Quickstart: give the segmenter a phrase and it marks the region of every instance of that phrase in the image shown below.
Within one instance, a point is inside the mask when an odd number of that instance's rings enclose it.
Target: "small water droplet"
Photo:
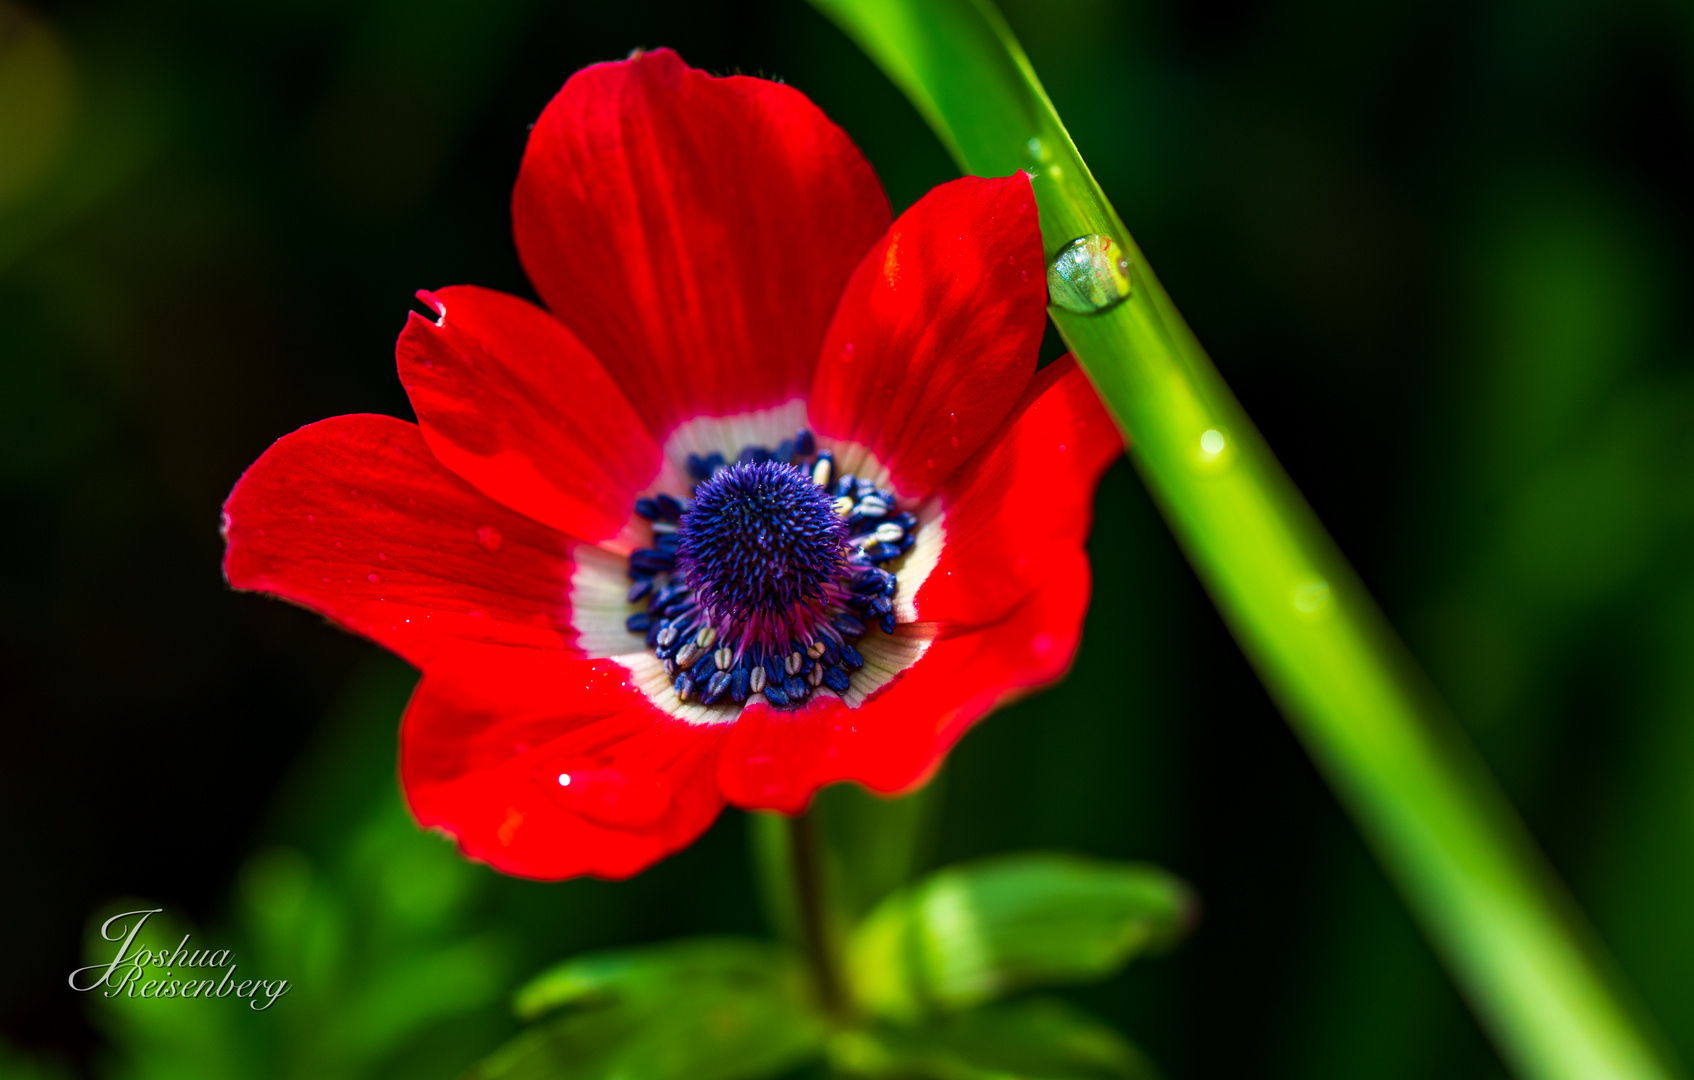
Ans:
[[[1327,605],[1331,595],[1331,590],[1327,581],[1320,578],[1300,583],[1295,588],[1293,594],[1293,606],[1302,613],[1315,613]]]
[[[569,786],[571,782],[571,777],[569,773],[562,772],[558,774],[557,781],[561,787]]]
[[[308,523],[312,523],[315,522],[315,515],[308,513],[307,518]]]
[[[479,544],[491,552],[499,550],[503,542],[503,534],[496,528],[489,525],[477,527],[476,536]]]
[[[1047,278],[1051,302],[1066,310],[1083,314],[1091,314],[1105,310],[1127,298],[1131,292],[1128,257],[1112,238],[1099,234],[1091,234],[1072,241],[1062,248],[1049,266]]]
[[[1222,432],[1216,429],[1208,429],[1200,436],[1200,446],[1203,453],[1209,456],[1215,456],[1221,453],[1227,445],[1225,437]]]
[[[375,584],[380,583],[380,576],[374,572],[367,575],[368,582]]]
[[[958,437],[954,436],[950,438],[951,445],[955,448],[959,446],[959,441]]]

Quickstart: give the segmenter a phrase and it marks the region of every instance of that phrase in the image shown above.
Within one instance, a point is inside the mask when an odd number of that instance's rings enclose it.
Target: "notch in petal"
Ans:
[[[524,300],[492,290],[461,285],[429,294],[438,320],[412,315],[397,344],[398,370],[432,452],[447,467],[497,501],[569,535],[589,541],[609,540],[625,528],[636,496],[661,470],[661,451],[622,392],[592,353],[552,316]]]

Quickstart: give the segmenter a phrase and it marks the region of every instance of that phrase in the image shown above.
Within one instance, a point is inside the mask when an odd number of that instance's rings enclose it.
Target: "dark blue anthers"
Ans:
[[[864,660],[853,644],[874,625],[890,635],[897,627],[892,603],[899,581],[887,565],[911,550],[918,525],[914,514],[899,511],[895,495],[864,478],[837,474],[833,454],[804,429],[774,448],[743,446],[732,461],[720,453],[690,454],[685,464],[693,487],[685,500],[663,492],[636,500],[635,512],[652,524],[653,543],[630,554],[628,602],[646,604],[625,619],[629,633],[639,635],[664,665],[679,698],[714,705],[730,701],[740,706],[758,694],[776,708],[798,708],[820,689],[844,695]]]
[[[831,601],[830,588],[843,574],[847,533],[846,523],[832,511],[832,500],[797,466],[766,460],[727,466],[696,486],[692,506],[680,522],[677,538],[677,565],[699,603],[721,620],[749,628],[750,636],[765,644],[790,641],[820,617]]]

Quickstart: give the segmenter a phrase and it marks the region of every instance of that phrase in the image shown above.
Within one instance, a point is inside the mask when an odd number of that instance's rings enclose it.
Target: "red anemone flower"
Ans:
[[[224,509],[228,582],[296,602],[393,650],[424,672],[402,722],[400,776],[417,821],[453,834],[466,854],[523,877],[628,876],[693,841],[727,803],[798,813],[822,784],[850,780],[887,794],[922,783],[966,728],[1003,702],[1063,676],[1076,650],[1091,580],[1084,550],[1095,483],[1122,443],[1092,389],[1069,357],[1036,371],[1046,305],[1044,254],[1028,177],[965,178],[937,187],[893,222],[877,177],[845,134],[794,88],[748,77],[710,77],[663,50],[579,71],[549,104],[530,136],[512,201],[518,253],[545,306],[469,285],[418,294],[436,318],[412,315],[397,344],[399,374],[420,422],[367,414],[329,418],[278,440],[239,480]]]

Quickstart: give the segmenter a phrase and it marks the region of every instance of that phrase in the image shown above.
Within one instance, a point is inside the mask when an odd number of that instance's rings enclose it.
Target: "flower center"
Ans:
[[[696,487],[692,507],[680,517],[676,563],[699,604],[717,622],[725,622],[741,630],[741,640],[729,644],[779,647],[794,638],[810,637],[810,629],[825,616],[846,555],[847,522],[833,511],[831,497],[800,467],[768,461],[729,465]]]
[[[747,446],[732,465],[721,455],[689,458],[689,471],[696,482],[688,500],[664,493],[636,501],[636,511],[652,523],[654,544],[631,554],[629,602],[647,604],[626,621],[666,667],[679,698],[715,705],[727,697],[740,704],[759,694],[775,708],[797,708],[822,687],[842,695],[864,661],[854,644],[874,625],[891,634],[896,624],[892,608],[898,577],[883,566],[901,557],[914,544],[915,516],[898,510],[893,494],[853,475],[835,476],[832,452],[817,449],[812,435],[805,431],[774,449]]]

